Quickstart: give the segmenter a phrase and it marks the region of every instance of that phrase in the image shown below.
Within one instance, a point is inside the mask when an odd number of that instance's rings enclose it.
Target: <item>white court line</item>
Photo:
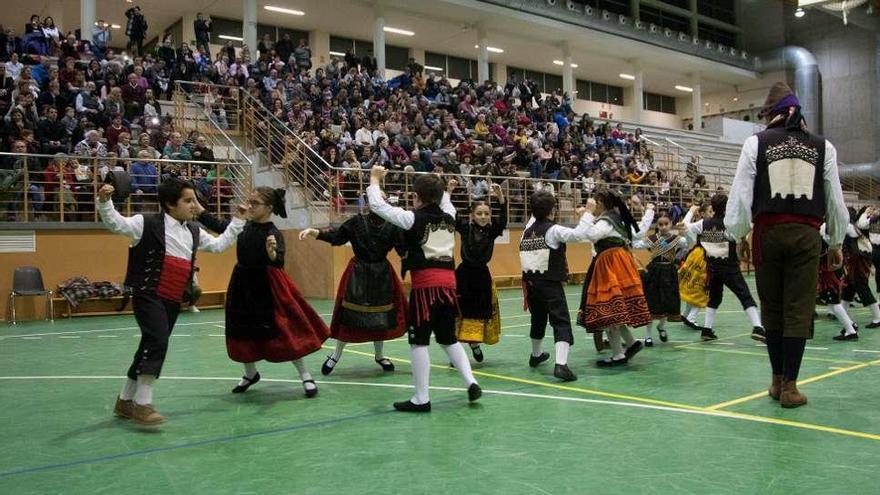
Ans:
[[[101,338],[116,338],[119,336],[115,335],[99,335],[96,337]]]
[[[221,325],[215,324],[213,325],[212,326],[222,329],[225,329],[225,325]]]
[[[709,342],[709,344],[714,345],[723,345],[732,346],[736,344],[729,342]]]
[[[852,351],[854,352],[867,353],[880,353],[880,350],[864,350],[856,349]]]
[[[27,336],[22,338],[29,340],[38,340],[43,338],[39,336]]]
[[[193,335],[189,334],[172,334],[171,337],[190,337]]]
[[[826,351],[830,349],[826,347],[819,347],[809,346],[805,346],[805,349],[814,350]]]
[[[78,339],[81,337],[79,336],[61,336],[58,338],[67,339]]]
[[[688,409],[641,403],[551,395],[522,392],[483,389],[484,394],[590,404],[603,405],[640,409],[662,411],[683,414],[706,416],[781,426],[788,426],[801,429],[850,435],[862,432],[830,431],[826,430],[820,425],[792,424],[793,425],[780,424],[776,418],[756,416],[748,416],[737,413],[720,410],[706,410]],[[0,380],[18,381],[31,380],[97,380],[102,379],[123,380],[125,376],[61,376],[0,376]],[[326,385],[359,386],[401,389],[412,389],[411,385],[403,384],[316,380],[317,384]],[[236,377],[185,377],[163,376],[161,380],[212,381],[224,381],[233,382],[240,379]],[[430,386],[429,389],[437,391],[462,392],[467,390],[459,387],[452,387]],[[300,384],[300,380],[264,378],[260,381]]]
[[[37,336],[64,335],[90,333],[106,332],[128,330],[139,330],[139,326],[130,326],[128,327],[121,327],[105,329],[82,330],[78,331],[49,332],[45,333],[26,334],[20,335],[12,335],[0,336],[0,340],[15,338],[24,338]],[[174,327],[197,325],[205,325],[209,324],[224,323],[221,321],[209,321],[207,322],[200,322],[178,323]]]
[[[215,337],[225,337],[225,334],[208,334],[208,336]]]

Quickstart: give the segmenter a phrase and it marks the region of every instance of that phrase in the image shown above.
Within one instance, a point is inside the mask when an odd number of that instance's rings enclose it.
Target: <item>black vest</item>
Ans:
[[[726,235],[726,229],[722,219],[711,218],[703,220],[703,231],[698,236],[698,242],[706,250],[706,259],[708,264],[714,266],[722,266],[739,267],[739,262],[736,248],[737,243],[728,239]]]
[[[775,126],[758,133],[758,149],[752,211],[753,218],[763,213],[805,215],[821,219],[825,216],[824,182],[825,138],[795,129],[787,129],[781,126]]]
[[[130,288],[134,294],[155,294],[158,287],[166,251],[164,213],[150,215],[144,215],[144,224],[142,236],[138,244],[129,248],[127,271],[124,285]],[[191,283],[195,266],[196,253],[198,249],[200,235],[199,228],[195,225],[187,223],[187,228],[191,231],[193,238],[193,249],[190,261],[192,265],[189,277]]]
[[[404,243],[406,247],[406,254],[402,261],[404,275],[407,271],[431,268],[454,269],[455,219],[450,215],[446,213],[437,204],[432,204],[414,211],[414,225],[404,233]]]
[[[566,244],[560,244],[558,249],[551,248],[546,241],[546,233],[555,223],[548,220],[536,221],[524,231],[519,245],[523,280],[539,280],[566,281],[568,277],[568,271],[566,253]]]

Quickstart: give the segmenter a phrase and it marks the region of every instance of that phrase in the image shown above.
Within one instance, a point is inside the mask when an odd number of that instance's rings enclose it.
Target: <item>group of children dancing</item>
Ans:
[[[499,342],[501,327],[497,293],[489,267],[496,239],[503,235],[507,222],[504,193],[498,185],[491,186],[490,201],[477,201],[465,212],[457,212],[449,198],[458,183],[433,174],[420,174],[413,183],[413,210],[407,210],[389,203],[381,188],[386,170],[373,166],[365,211],[335,228],[301,230],[300,241],[318,240],[337,246],[350,243],[354,254],[340,281],[329,328],[309,304],[284,270],[285,239],[270,217],[286,217],[284,191],[257,187],[229,222],[214,218],[199,207],[192,185],[174,178],[161,183],[158,196],[164,213],[123,217],[112,207],[112,186],[104,186],[99,193],[99,213],[110,230],[131,238],[126,284],[132,291],[134,313],[143,335],[113,413],[145,427],[161,424],[165,419],[153,407],[152,387],[160,372],[185,288],[191,282],[197,250],[220,252],[236,242],[237,261],[227,291],[225,334],[228,357],[244,366],[244,374],[232,393],[243,393],[261,380],[256,362],[291,362],[298,371],[306,398],[316,397],[319,389],[301,359],[320,349],[328,338],[336,339],[335,348],[322,364],[321,373],[328,376],[339,366],[347,343],[373,342],[376,363],[384,372],[394,372],[395,364],[384,355],[383,343],[406,335],[410,346],[414,395],[392,406],[404,412],[430,412],[428,344],[432,335],[462,379],[471,403],[483,394],[462,343],[467,344],[476,363],[485,359],[483,346]],[[727,197],[719,193],[702,210],[694,206],[683,219],[683,232],[678,234],[669,215],[650,205],[638,224],[623,200],[613,192],[601,191],[576,211],[578,222],[572,229],[555,223],[557,200],[550,192],[535,192],[530,199],[531,217],[519,243],[524,306],[530,313],[530,367],[537,367],[551,358],[542,346],[548,321],[554,337],[554,377],[566,382],[578,379],[567,362],[574,339],[565,285],[569,277],[566,243],[591,242],[594,251],[579,300],[576,323],[592,335],[597,352],[610,348],[610,354],[596,363],[598,367],[624,366],[645,346],[652,347],[655,327],[662,343],[668,341],[667,322],[682,320],[687,327],[700,331],[702,340],[715,340],[714,321],[726,285],[739,299],[752,325],[752,338],[763,341],[764,333],[757,308],[740,270],[740,256],[748,256],[745,243],[730,236],[723,223]],[[836,340],[857,340],[858,329],[845,310],[854,295],[873,312],[872,328],[880,325],[880,309],[867,284],[872,262],[880,261],[880,211],[853,212],[847,271],[822,270],[818,295],[845,327]],[[411,289],[407,298],[400,278],[386,255],[396,249],[402,260],[401,276],[410,275]],[[651,260],[641,272],[630,248],[648,249]],[[460,236],[460,264],[454,265],[455,232]],[[646,327],[644,340],[636,339],[631,329]],[[695,323],[699,310],[705,308],[703,325]],[[221,234],[213,238],[205,229]]]

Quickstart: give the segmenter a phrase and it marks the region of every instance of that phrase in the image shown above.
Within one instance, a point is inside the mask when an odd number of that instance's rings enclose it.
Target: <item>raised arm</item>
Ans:
[[[144,220],[143,216],[139,214],[131,217],[122,216],[119,212],[115,210],[111,197],[114,191],[113,186],[106,184],[99,190],[98,197],[98,211],[104,224],[111,232],[129,237],[132,241],[133,245],[138,243],[143,234]]]
[[[646,209],[641,221],[640,220],[638,231],[633,231],[633,241],[644,239],[646,237],[655,217],[655,209],[654,205],[649,203]]]
[[[241,218],[234,218],[220,235],[216,237],[210,235],[205,230],[200,228],[199,250],[215,253],[222,252],[228,249],[236,240],[238,235],[242,230],[245,224],[245,220]]]
[[[198,216],[197,219],[207,230],[217,233],[221,233],[225,231],[230,224],[230,221],[218,218],[203,210]]]
[[[381,181],[387,171],[382,166],[374,166],[371,170],[371,183],[367,190],[367,196],[371,211],[392,224],[406,230],[411,229],[414,223],[415,218],[414,213],[399,207],[391,206],[383,197],[381,187]]]

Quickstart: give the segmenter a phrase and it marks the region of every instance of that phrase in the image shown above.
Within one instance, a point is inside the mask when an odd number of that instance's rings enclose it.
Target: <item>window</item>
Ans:
[[[354,54],[359,57],[367,56],[374,57],[375,55],[373,48],[373,43],[368,41],[354,40]]]
[[[400,71],[405,71],[408,63],[409,55],[409,49],[390,45],[386,45],[385,50],[386,68],[388,69]]]
[[[699,32],[698,37],[703,40],[707,40],[712,41],[718,44],[722,44],[731,47],[738,47],[736,33],[718,27],[702,24],[699,25]]]
[[[283,28],[278,28],[278,39],[282,39],[285,34],[289,34],[292,42],[294,46],[298,46],[299,40],[304,39],[309,40],[309,33],[305,31]]]
[[[212,28],[211,32],[212,36],[212,40],[219,44],[225,44],[227,40],[218,37],[221,35],[238,37],[242,37],[243,26],[241,21],[222,18],[217,18],[212,16]],[[239,47],[243,44],[238,41],[233,41],[233,45]],[[174,40],[176,45],[177,40]]]
[[[687,10],[690,10],[690,0],[658,0],[661,2],[667,4]]]
[[[668,28],[677,32],[684,32],[690,34],[690,22],[688,18],[667,12],[660,9],[642,5],[639,10],[641,21],[649,24],[653,23],[663,28]]]
[[[674,114],[676,113],[675,108],[675,97],[668,96],[645,92],[644,93],[644,109],[651,111],[653,111]]]
[[[585,100],[590,100],[590,82],[588,81],[576,80],[576,89],[577,93],[574,98]]]
[[[623,88],[615,86],[608,85],[608,103],[616,105],[623,106]]]
[[[550,74],[545,74],[544,81],[545,93],[551,93],[554,91],[558,91],[561,96],[563,92],[563,79],[561,76]]]
[[[604,84],[600,83],[591,82],[590,85],[591,89],[590,96],[590,100],[593,101],[607,103],[608,101],[608,86]]]
[[[447,56],[447,61],[448,69],[447,76],[456,79],[470,79],[470,64],[468,59],[451,56]]]
[[[603,10],[607,10],[612,13],[617,14],[621,14],[629,16],[630,14],[629,0],[586,0],[579,3],[593,7],[596,11],[601,13]]]
[[[731,24],[736,24],[735,7],[735,0],[700,0],[698,3],[698,12],[699,14]]]
[[[604,103],[608,103],[621,106],[625,106],[624,95],[624,88],[617,86],[594,82],[581,80],[576,80],[576,88],[578,92],[576,96],[579,99]]]

